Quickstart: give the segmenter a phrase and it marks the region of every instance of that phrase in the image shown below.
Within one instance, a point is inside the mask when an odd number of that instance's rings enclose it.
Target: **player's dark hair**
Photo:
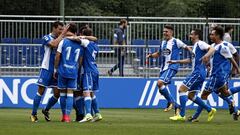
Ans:
[[[74,23],[70,23],[69,26],[68,31],[72,33],[76,33],[77,31],[77,25]]]
[[[60,24],[60,26],[64,26],[64,24],[63,23],[59,21],[56,21],[52,23],[51,28],[57,28]]]
[[[203,38],[203,34],[201,30],[196,28],[197,29],[193,29],[195,35],[199,35],[198,36],[201,41]]]
[[[164,28],[169,29],[173,31],[174,30],[172,26],[170,25],[165,25]]]
[[[80,26],[79,33],[83,34],[83,30],[88,28],[86,25],[81,27]]]
[[[219,36],[222,41],[224,35],[224,31],[222,27],[218,26],[214,27],[213,30],[215,30],[215,34]]]
[[[225,32],[228,32],[232,29],[234,28],[231,26],[226,26],[225,28]]]
[[[92,30],[89,28],[83,29],[83,32],[82,32],[84,36],[92,36]]]
[[[125,19],[121,19],[119,23],[119,25],[121,25],[127,23],[127,20]]]

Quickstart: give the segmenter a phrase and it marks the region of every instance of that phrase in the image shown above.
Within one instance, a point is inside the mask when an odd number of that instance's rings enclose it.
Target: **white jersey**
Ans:
[[[163,59],[161,70],[163,71],[169,69],[169,68],[171,69],[178,70],[179,64],[171,64],[167,63],[168,61],[173,60],[179,60],[179,53],[181,48],[185,48],[187,45],[182,42],[181,40],[174,38],[171,39],[167,41],[165,40],[163,40],[161,45],[159,51],[162,56],[164,56]]]
[[[56,51],[56,48],[54,48],[50,47],[49,42],[55,39],[57,37],[54,37],[51,33],[49,34],[44,36],[43,39],[42,49],[44,50],[44,53],[40,55],[42,55],[42,61],[41,68],[45,69],[51,72],[55,71],[54,70],[54,63]]]
[[[237,51],[235,47],[230,43],[226,41],[223,41],[223,45],[224,44],[229,47],[231,54],[235,54]]]
[[[231,43],[232,41],[232,39],[229,33],[225,33],[223,39],[224,41],[229,42]]]

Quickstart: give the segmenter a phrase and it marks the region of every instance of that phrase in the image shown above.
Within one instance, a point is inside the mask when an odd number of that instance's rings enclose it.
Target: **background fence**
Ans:
[[[51,22],[58,20],[64,20],[66,23],[71,22],[75,22],[79,27],[83,24],[88,24],[93,30],[94,36],[98,37],[99,46],[101,51],[97,61],[100,71],[100,76],[107,76],[106,71],[116,64],[117,58],[114,52],[119,46],[112,46],[113,30],[114,28],[118,27],[119,20],[124,17],[75,16],[68,16],[64,17],[58,16],[12,16],[0,15],[0,38],[1,42],[0,47],[0,57],[1,61],[0,66],[0,76],[7,76],[17,75],[24,76],[37,76],[40,64],[41,64],[41,56],[42,52],[41,47],[41,37],[51,31]],[[240,33],[240,19],[232,18],[189,18],[167,17],[128,17],[129,24],[126,32],[127,34],[127,46],[125,46],[126,51],[125,66],[124,70],[125,76],[138,77],[157,77],[160,69],[159,68],[161,64],[161,58],[157,59],[150,59],[148,62],[145,58],[146,54],[157,50],[162,40],[162,33],[164,25],[169,24],[174,27],[174,37],[181,39],[186,44],[191,45],[188,35],[193,28],[199,28],[203,30],[204,41],[207,41],[207,36],[209,32],[209,27],[212,24],[217,24],[224,27],[230,25],[234,28],[232,35],[233,44],[239,49]],[[178,77],[185,76],[191,69],[191,64],[187,65],[181,65],[180,71],[177,75]],[[183,50],[179,55],[183,58],[187,58],[187,55]],[[117,71],[114,76],[118,75]]]

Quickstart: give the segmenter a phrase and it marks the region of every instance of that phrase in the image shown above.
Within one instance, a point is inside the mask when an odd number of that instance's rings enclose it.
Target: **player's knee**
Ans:
[[[195,96],[195,92],[189,92],[188,97],[188,99],[193,100],[194,96]]]
[[[39,86],[38,89],[38,93],[41,95],[43,95],[45,91],[45,87],[41,86]]]
[[[157,83],[158,87],[159,88],[160,88],[165,84],[161,81],[159,79]]]
[[[83,96],[86,97],[90,97],[91,96],[90,92],[83,92]]]
[[[181,85],[178,91],[180,93],[182,93],[187,92],[188,88],[186,86],[182,85]]]
[[[54,97],[59,98],[60,96],[60,91],[59,90],[54,88],[53,93],[54,93]]]
[[[203,91],[202,96],[201,94],[201,98],[204,100],[207,100],[208,96],[210,93],[206,91]]]

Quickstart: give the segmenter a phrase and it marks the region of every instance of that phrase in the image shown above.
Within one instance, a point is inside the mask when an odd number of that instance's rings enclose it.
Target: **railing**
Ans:
[[[97,60],[98,67],[100,72],[100,76],[108,76],[107,71],[111,69],[119,61],[117,56],[119,49],[123,53],[125,58],[124,63],[124,73],[125,77],[158,77],[160,69],[162,62],[162,57],[158,58],[146,59],[146,55],[153,52],[158,51],[159,45],[127,45],[123,46],[113,45],[99,45],[100,51]],[[0,58],[1,59],[0,66],[0,76],[38,76],[41,63],[41,58],[43,53],[42,48],[40,44],[0,44],[0,53],[1,51]],[[178,74],[179,77],[184,76],[191,71],[191,65],[181,65],[180,72]],[[181,58],[187,58],[188,54],[183,51],[179,54]],[[119,74],[118,70],[112,74],[116,77],[120,75]]]
[[[108,76],[107,72],[118,62],[118,55],[120,49],[122,53],[123,52],[125,60],[124,61],[124,73],[125,77],[142,77],[146,78],[153,77],[158,77],[159,75],[160,68],[162,64],[162,57],[156,58],[146,59],[146,54],[151,53],[158,51],[160,45],[127,45],[123,46],[113,45],[99,45],[100,50],[99,54],[97,58],[97,62],[100,74],[100,76]],[[41,63],[41,58],[43,53],[42,48],[40,44],[0,44],[0,53],[1,51],[0,58],[1,59],[0,66],[0,76],[38,76]],[[179,77],[184,77],[191,72],[192,68],[192,64],[181,64],[179,70],[176,76]],[[179,54],[180,55],[180,59],[189,58],[188,54],[185,50],[181,50]],[[119,70],[116,70],[112,76],[117,77],[119,76]],[[238,51],[240,51],[240,47],[236,47]]]
[[[14,44],[15,43],[19,43],[17,38],[24,38],[31,39],[30,43],[35,43],[31,40],[40,38],[44,35],[47,34],[51,31],[51,22],[58,20],[63,20],[68,23],[69,22],[74,22],[80,27],[83,23],[89,25],[93,30],[93,34],[100,39],[108,39],[112,44],[113,33],[113,29],[117,27],[120,19],[127,17],[122,17],[90,16],[65,16],[64,18],[61,16],[22,16],[4,15],[0,15],[0,39],[11,38],[15,40]],[[206,42],[209,31],[209,26],[214,23],[220,25],[224,27],[228,25],[233,26],[234,30],[232,34],[232,40],[239,43],[240,39],[240,18],[193,18],[167,17],[128,17],[129,25],[127,31],[127,38],[128,44],[131,44],[133,40],[137,39],[148,40],[155,39],[162,40],[162,33],[164,25],[169,24],[174,27],[174,37],[178,38],[182,40],[189,41],[188,35],[193,28],[199,28],[203,30],[203,38]]]

